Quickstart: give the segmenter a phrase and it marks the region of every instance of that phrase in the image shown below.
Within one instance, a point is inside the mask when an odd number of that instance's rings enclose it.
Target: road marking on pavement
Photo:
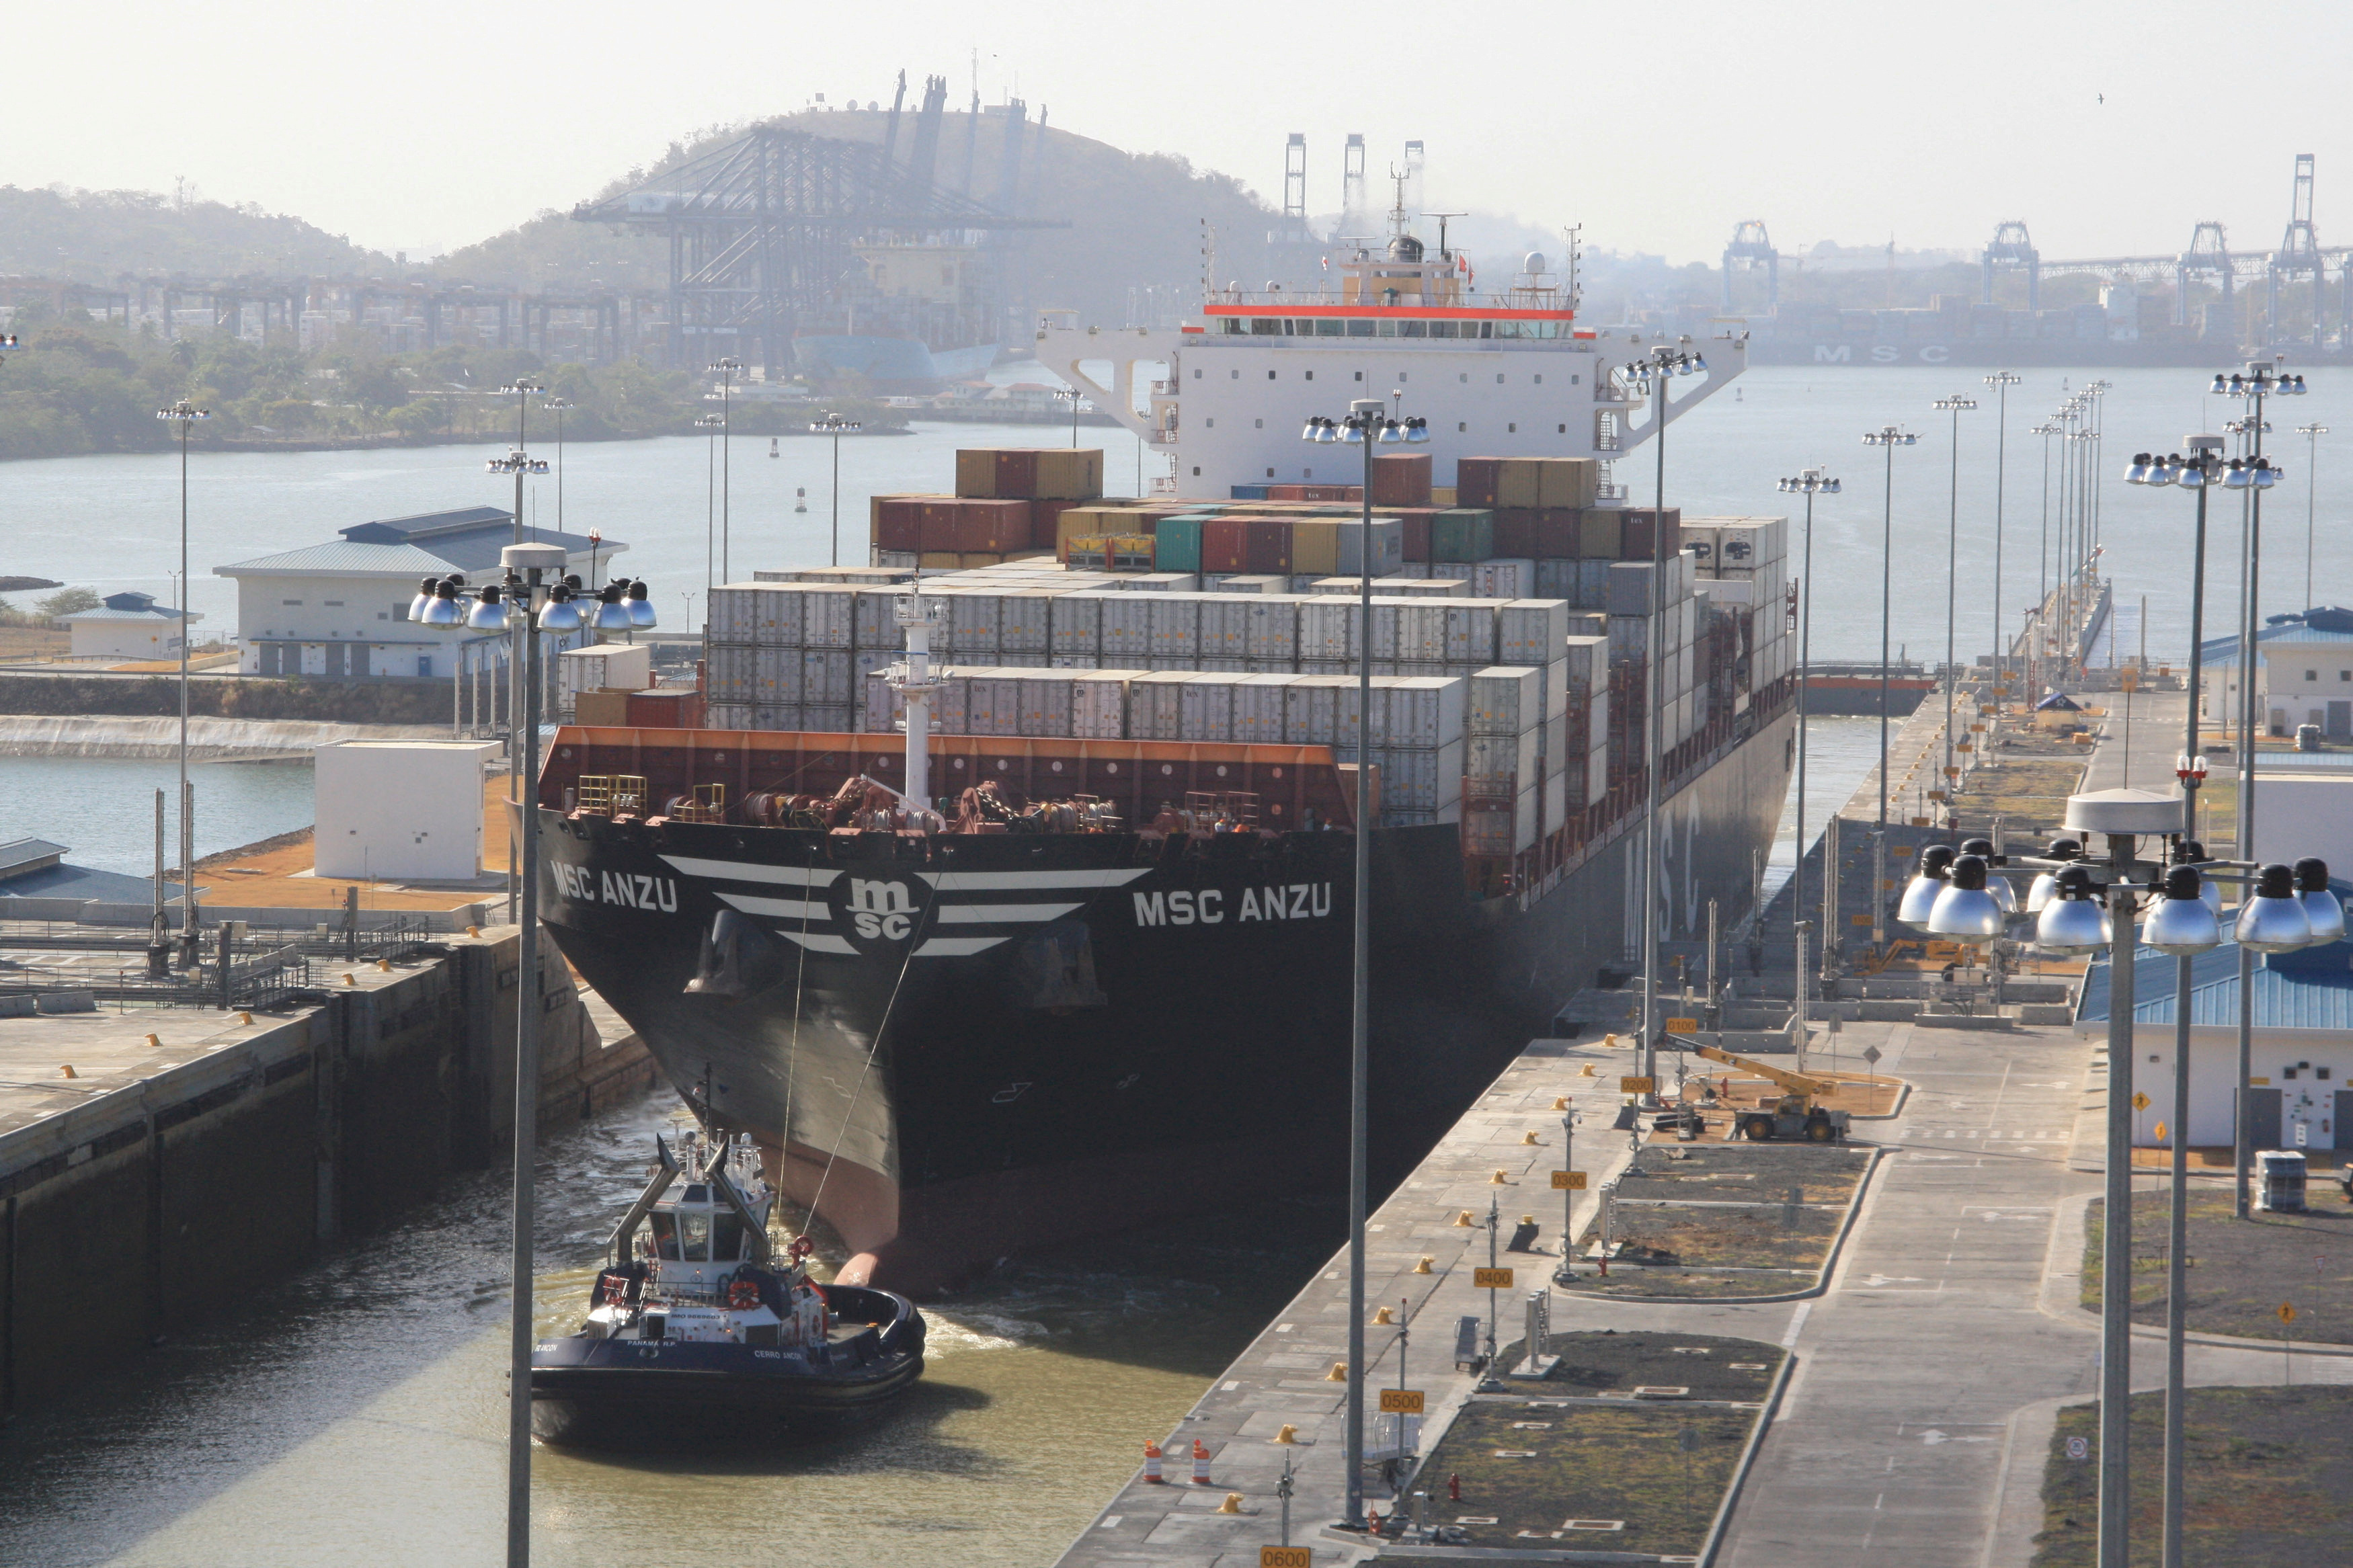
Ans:
[[[1812,1309],[1813,1302],[1806,1301],[1798,1305],[1779,1342],[1784,1350],[1794,1348]]]

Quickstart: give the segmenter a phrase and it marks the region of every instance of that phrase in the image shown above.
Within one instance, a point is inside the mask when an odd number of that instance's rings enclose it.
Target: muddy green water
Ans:
[[[0,1432],[0,1563],[50,1568],[117,1563],[149,1568],[312,1568],[324,1563],[461,1567],[503,1562],[506,1215],[501,1182],[489,1174],[452,1183],[444,1199],[389,1233],[356,1243],[182,1341],[129,1359],[118,1376]],[[1160,1436],[1339,1240],[1337,1205],[1276,1199],[1248,1217],[1220,1216],[1010,1266],[962,1294],[927,1304],[932,1354],[926,1376],[903,1401],[865,1427],[806,1447],[649,1458],[534,1449],[536,1561],[585,1567],[667,1562],[1024,1565],[1051,1563]],[[568,1331],[584,1300],[604,1235],[641,1181],[651,1138],[675,1107],[665,1095],[552,1142],[541,1161],[542,1331]],[[238,1292],[233,1260],[224,1260],[216,1288]]]

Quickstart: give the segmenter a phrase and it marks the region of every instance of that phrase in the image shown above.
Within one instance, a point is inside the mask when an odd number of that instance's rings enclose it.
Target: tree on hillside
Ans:
[[[84,587],[69,587],[37,601],[35,609],[46,619],[53,620],[69,615],[101,607],[102,600],[93,590]]]

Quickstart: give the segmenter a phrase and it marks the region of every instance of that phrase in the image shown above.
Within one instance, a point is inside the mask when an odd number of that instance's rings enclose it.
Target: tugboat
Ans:
[[[817,1284],[807,1274],[808,1237],[795,1238],[777,1259],[766,1231],[774,1199],[750,1140],[690,1132],[677,1152],[657,1136],[658,1163],[646,1187],[615,1230],[578,1332],[535,1346],[532,1370],[533,1431],[551,1445],[609,1446],[676,1438],[679,1417],[722,1416],[729,1441],[764,1426],[771,1436],[830,1426],[891,1400],[921,1375],[926,1331],[923,1316],[906,1298],[871,1288]]]

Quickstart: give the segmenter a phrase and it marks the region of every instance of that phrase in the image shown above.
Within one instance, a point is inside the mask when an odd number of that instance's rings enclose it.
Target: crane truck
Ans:
[[[1740,1135],[1752,1141],[1768,1141],[1775,1138],[1800,1138],[1818,1144],[1842,1142],[1847,1135],[1851,1119],[1848,1110],[1829,1109],[1819,1102],[1833,1089],[1830,1081],[1782,1069],[1709,1046],[1699,1046],[1695,1052],[1699,1057],[1751,1072],[1778,1087],[1784,1093],[1755,1108],[1736,1112],[1735,1128]]]

